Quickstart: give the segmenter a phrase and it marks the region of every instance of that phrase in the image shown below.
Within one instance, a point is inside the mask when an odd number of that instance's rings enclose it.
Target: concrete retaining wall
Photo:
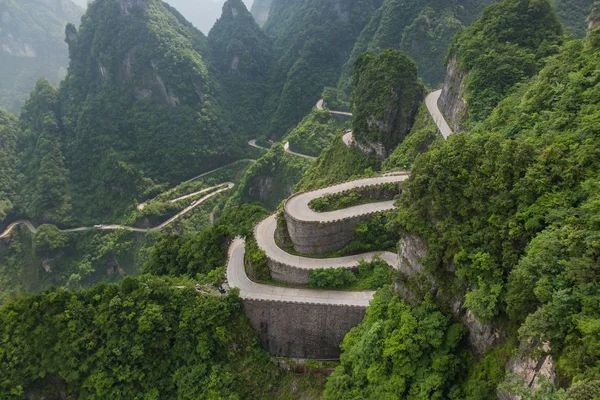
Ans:
[[[303,285],[308,284],[309,280],[309,269],[304,269],[296,268],[288,265],[277,262],[267,257],[267,263],[270,269],[270,274],[272,279],[279,282],[288,283],[286,284]]]
[[[282,302],[251,300],[245,299],[243,303],[245,312],[255,330],[259,333],[262,345],[271,355],[278,357],[287,357],[317,359],[334,359],[339,358],[340,352],[339,346],[347,332],[362,321],[365,311],[363,307]]]
[[[341,249],[349,243],[354,235],[354,228],[356,224],[369,218],[369,215],[362,215],[338,221],[325,223],[310,221],[299,221],[284,212],[289,234],[294,244],[294,249],[298,252],[305,254],[322,254],[332,252]]]

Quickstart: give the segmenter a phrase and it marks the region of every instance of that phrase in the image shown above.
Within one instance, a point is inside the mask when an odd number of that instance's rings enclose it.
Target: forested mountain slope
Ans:
[[[66,28],[71,60],[69,73],[60,90],[61,125],[65,165],[70,171],[70,183],[74,209],[78,216],[97,217],[113,215],[136,198],[140,198],[157,183],[174,183],[224,164],[240,155],[241,140],[237,140],[231,128],[231,120],[225,110],[218,85],[205,57],[208,53],[207,39],[187,22],[178,12],[158,0],[131,1],[127,0],[106,0],[91,3],[78,31],[71,25]]]
[[[379,52],[386,49],[397,49],[405,52],[414,59],[419,67],[419,74],[427,85],[434,87],[443,81],[445,73],[443,62],[454,34],[461,28],[470,24],[481,12],[484,6],[491,4],[494,0],[454,0],[450,1],[436,0],[385,0],[382,5],[373,15],[371,19],[356,41],[349,59],[343,67],[343,72],[338,86],[341,92],[346,96],[350,94],[353,65],[358,56],[366,51]]]
[[[17,142],[19,129],[17,120],[6,113],[0,110],[0,221],[4,219],[14,208],[18,190],[17,181],[18,177],[19,163],[17,152]]]
[[[272,91],[271,104],[272,116],[268,131],[270,135],[277,138],[283,135],[306,115],[319,97],[324,86],[334,86],[339,77],[341,67],[347,60],[355,40],[369,20],[371,13],[380,6],[381,0],[335,0],[331,1],[311,0],[273,0],[269,17],[264,26],[265,33],[273,39],[276,60],[271,86]]]
[[[56,86],[65,75],[68,64],[68,54],[67,47],[64,41],[64,28],[67,23],[77,24],[84,11],[70,0],[4,0],[0,4],[0,108],[10,112],[17,113],[35,84],[38,78],[43,76]]]
[[[440,106],[454,129],[459,130],[471,121],[479,121],[487,117],[498,103],[517,83],[522,82],[533,76],[543,67],[546,57],[556,53],[563,40],[564,29],[549,1],[507,0],[487,7],[481,18],[456,36],[449,51],[448,62],[448,73],[440,101]]]
[[[272,67],[272,45],[270,40],[260,28],[241,0],[229,0],[224,3],[222,15],[211,30],[208,37],[211,54],[211,61],[217,71],[216,77],[222,88],[223,97],[231,111],[232,118],[241,135],[250,138],[254,138],[263,133],[263,128],[268,117],[265,112],[266,104],[266,99],[269,93],[269,78]]]

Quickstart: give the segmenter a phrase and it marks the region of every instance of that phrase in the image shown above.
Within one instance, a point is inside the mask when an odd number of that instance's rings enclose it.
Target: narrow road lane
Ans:
[[[314,159],[318,158],[316,157],[299,153],[295,152],[290,149],[290,146],[288,141],[286,141],[283,146],[285,151],[290,154],[301,157],[314,160]]]
[[[430,114],[431,115],[444,139],[447,139],[453,132],[439,109],[438,102],[442,92],[441,89],[430,93],[426,96],[425,101],[427,107]]]

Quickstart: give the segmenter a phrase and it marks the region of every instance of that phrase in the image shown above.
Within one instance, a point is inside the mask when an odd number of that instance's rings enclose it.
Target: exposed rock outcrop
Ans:
[[[465,97],[465,85],[468,74],[459,70],[456,57],[451,57],[448,63],[446,79],[443,88],[438,104],[440,109],[446,118],[453,131],[458,132],[462,130],[462,124],[468,116],[468,109]]]
[[[353,78],[354,84],[352,118],[353,135],[356,144],[362,151],[374,154],[381,159],[386,158],[408,135],[413,125],[418,108],[424,97],[423,84],[418,80],[416,63],[402,52],[395,50],[387,50],[378,55],[366,53],[357,60]]]
[[[255,0],[252,5],[250,10],[255,20],[258,24],[262,26],[266,21],[269,15],[271,7],[272,0]]]
[[[545,354],[538,358],[531,358],[527,353],[529,349],[527,346],[522,346],[519,350],[519,355],[510,359],[505,366],[508,373],[515,374],[518,379],[523,381],[524,385],[533,391],[541,387],[542,376],[545,381],[552,383],[555,381],[556,375],[554,361],[551,355]],[[510,394],[499,390],[497,394],[500,400],[520,400],[521,396]],[[550,348],[547,343],[544,347],[545,353],[549,352]]]

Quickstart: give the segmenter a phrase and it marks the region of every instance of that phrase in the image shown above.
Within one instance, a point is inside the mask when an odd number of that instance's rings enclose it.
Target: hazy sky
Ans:
[[[225,0],[163,0],[175,8],[188,20],[204,33],[207,34],[210,29],[216,20],[216,19],[220,17],[222,6]],[[72,0],[83,7],[87,4],[87,0]],[[254,0],[243,0],[249,10],[253,1]]]

